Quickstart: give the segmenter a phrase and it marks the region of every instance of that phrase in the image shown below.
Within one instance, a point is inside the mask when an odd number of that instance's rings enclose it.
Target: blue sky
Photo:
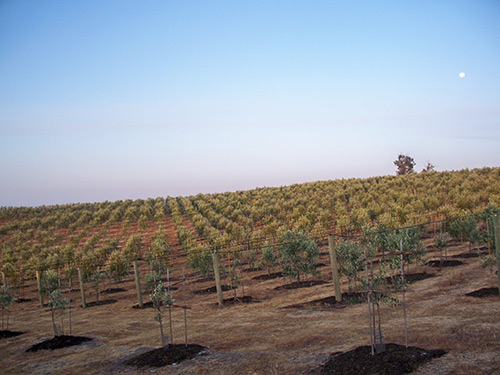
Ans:
[[[393,162],[400,152],[415,158],[419,170],[430,160],[439,171],[500,165],[500,3],[496,1],[156,1],[26,1],[0,0],[0,206],[14,206],[96,201],[229,191],[328,179],[395,174]]]

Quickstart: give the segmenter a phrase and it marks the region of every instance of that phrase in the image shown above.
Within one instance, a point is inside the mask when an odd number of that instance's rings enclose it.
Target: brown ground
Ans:
[[[28,283],[23,297],[32,301],[13,304],[9,330],[24,331],[24,335],[0,340],[0,373],[5,374],[145,374],[151,373],[180,375],[185,374],[306,374],[319,368],[328,358],[331,353],[350,350],[370,343],[366,304],[350,305],[342,308],[318,309],[308,306],[301,308],[281,308],[334,295],[333,286],[329,279],[328,256],[323,256],[320,260],[328,266],[320,268],[321,278],[329,283],[304,288],[275,290],[275,288],[290,282],[280,278],[265,280],[251,279],[267,271],[244,272],[245,293],[260,303],[237,303],[222,308],[216,307],[216,294],[194,294],[196,290],[205,289],[214,285],[213,281],[197,282],[192,270],[185,270],[191,276],[187,285],[188,320],[189,343],[209,348],[204,354],[175,366],[150,369],[125,366],[123,362],[129,358],[160,346],[159,328],[152,309],[131,309],[138,302],[131,275],[123,283],[111,286],[125,291],[101,295],[102,300],[112,298],[117,302],[84,309],[75,306],[80,303],[78,291],[73,292],[73,335],[92,337],[92,341],[76,346],[52,351],[24,352],[31,346],[52,336],[52,325],[49,310],[38,307],[35,282]],[[414,283],[406,295],[410,345],[426,349],[445,349],[449,353],[420,367],[414,374],[500,374],[500,297],[496,295],[479,298],[465,296],[466,293],[490,286],[489,272],[482,269],[477,258],[454,258],[464,262],[462,266],[437,268],[412,266],[411,273],[423,272],[436,275]],[[404,344],[403,309],[382,306],[382,324],[386,343]],[[173,309],[173,330],[175,343],[184,343],[184,315],[182,309]],[[174,257],[173,278],[181,277],[184,260],[178,253]],[[450,256],[467,252],[468,244],[461,244],[449,249]],[[182,282],[173,293],[177,305],[183,303]],[[93,291],[88,290],[88,303],[94,300]],[[168,313],[166,313],[164,330],[168,334]],[[233,291],[225,291],[224,298],[233,297]],[[147,267],[142,264],[142,276]],[[70,333],[66,319],[66,334]],[[348,290],[345,282],[342,290]]]

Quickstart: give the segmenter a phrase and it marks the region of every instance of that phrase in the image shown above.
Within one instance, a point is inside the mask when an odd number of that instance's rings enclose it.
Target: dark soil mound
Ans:
[[[489,253],[485,252],[466,252],[462,253],[452,256],[452,258],[476,258],[480,256],[481,255],[486,255]]]
[[[477,290],[473,292],[467,293],[464,295],[468,296],[480,298],[491,296],[498,296],[499,294],[499,289],[496,287],[492,287],[490,288],[484,288]]]
[[[126,289],[122,288],[109,288],[107,289],[102,291],[101,293],[110,294],[112,294],[126,291]]]
[[[345,308],[347,306],[361,303],[366,302],[366,295],[363,293],[342,293],[342,302],[338,303],[336,300],[335,296],[331,296],[303,303],[295,304],[284,307],[285,308],[293,308],[304,309],[311,308],[314,310],[324,310]]]
[[[143,303],[143,307],[141,308],[138,304],[131,307],[134,309],[139,309],[154,308],[153,302],[152,301],[148,301]],[[167,308],[167,306],[162,306],[162,308]]]
[[[357,375],[361,374],[368,375],[395,375],[406,374],[415,371],[418,367],[434,358],[437,358],[447,353],[443,350],[428,350],[412,347],[407,347],[395,344],[387,344],[385,352],[376,354],[371,356],[371,346],[362,346],[345,353],[333,353],[328,360],[319,370],[316,374],[325,375]]]
[[[261,271],[261,269],[256,267],[249,267],[248,269],[244,269],[243,272],[247,273],[252,272]]]
[[[89,308],[97,306],[100,306],[112,304],[117,302],[117,300],[113,299],[105,299],[107,300],[95,301],[86,303],[86,307]]]
[[[442,262],[439,260],[432,260],[428,262],[428,265],[431,267],[441,268],[446,267],[454,267],[458,266],[463,265],[463,262],[456,260],[447,260]]]
[[[260,301],[253,298],[254,297],[248,296],[244,296],[242,297],[237,297],[236,300],[233,298],[228,298],[223,300],[223,304],[226,305],[236,304],[243,303],[243,304],[248,303],[259,303]]]
[[[214,277],[212,276],[207,276],[203,277],[197,280],[193,281],[193,283],[202,283],[211,281],[214,282]]]
[[[51,339],[42,342],[34,345],[27,349],[26,352],[35,352],[41,350],[53,350],[72,346],[79,345],[85,342],[92,341],[92,339],[87,337],[77,336],[69,336],[64,335],[60,336],[56,336]]]
[[[22,332],[13,331],[7,330],[4,330],[0,331],[0,339],[2,339],[19,336],[20,335],[24,333]]]
[[[283,277],[283,276],[282,272],[274,272],[276,273],[265,274],[253,277],[252,279],[255,280],[269,280],[278,278]]]
[[[143,303],[143,307],[141,307],[137,304],[138,305],[133,305],[132,308],[134,309],[138,309],[151,308],[153,307],[153,303],[150,301]]]
[[[205,294],[209,294],[216,293],[217,291],[216,286],[214,286],[204,289],[195,291],[194,294],[200,295]],[[222,291],[228,291],[233,289],[230,286],[226,285],[222,285]]]
[[[160,367],[172,364],[177,364],[185,360],[193,358],[205,349],[202,345],[191,344],[187,346],[182,344],[172,344],[167,349],[160,348],[152,350],[125,361],[124,364],[129,366],[142,367]]]
[[[20,303],[31,302],[32,300],[33,299],[25,298],[19,298],[15,300],[16,303]]]
[[[313,280],[311,281],[307,281],[295,282],[277,287],[273,289],[275,290],[287,290],[303,288],[326,284],[328,282],[321,280]]]
[[[404,274],[405,281],[411,282],[412,283],[418,281],[424,280],[436,276],[433,274],[429,274],[425,272],[420,272],[422,273]],[[387,276],[386,281],[387,283],[392,284],[392,278]],[[401,276],[395,276],[400,279],[401,279]]]

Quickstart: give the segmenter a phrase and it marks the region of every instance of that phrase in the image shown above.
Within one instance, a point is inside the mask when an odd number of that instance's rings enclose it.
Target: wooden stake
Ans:
[[[404,272],[404,265],[403,246],[402,239],[400,239],[400,247],[401,253],[400,257],[401,261],[401,275],[403,290],[403,302],[404,322],[405,341],[405,345],[407,349],[408,347],[408,341],[407,320],[406,310],[405,295],[405,291],[406,289],[404,283],[405,283]]]
[[[172,313],[171,305],[168,306],[169,316],[169,322],[170,340],[170,344],[173,344],[173,335],[172,322],[172,318],[171,311]],[[170,296],[170,271],[168,267],[167,269],[167,285],[168,293]]]
[[[40,271],[37,270],[36,272],[37,286],[39,297],[40,306],[43,307],[44,303],[43,298],[41,284],[41,275]]]
[[[141,308],[143,308],[143,303],[141,289],[139,274],[137,259],[133,261],[135,280],[137,293],[139,306]]]
[[[7,287],[6,276],[4,272],[1,272],[2,276],[2,280],[4,291],[6,291]]]
[[[497,271],[497,276],[498,288],[500,291],[500,215],[498,212],[495,216],[494,220],[495,226],[494,224],[495,230],[495,243],[496,251]]]
[[[184,301],[184,313],[185,333],[185,342],[186,348],[188,345],[188,341],[187,322],[187,309],[186,290],[186,282],[185,269],[183,269],[183,281]]]
[[[364,259],[365,265],[366,284],[367,288],[366,293],[367,299],[369,322],[370,339],[371,343],[371,354],[374,355],[374,332],[372,328],[371,306],[370,296],[370,292],[368,288],[369,286],[369,282],[368,267],[366,257],[366,248],[364,251],[365,261]]]
[[[86,308],[85,291],[84,286],[83,273],[81,269],[79,267],[78,269],[78,274],[80,286],[82,303],[82,307],[85,308]]]
[[[71,299],[72,285],[72,276],[70,276],[69,279],[69,304],[68,308],[69,320],[69,334],[71,337],[72,333],[72,324],[71,317],[72,303]]]
[[[340,281],[339,279],[338,264],[336,252],[334,246],[334,235],[330,234],[328,237],[329,250],[332,273],[335,291],[335,296],[337,303],[342,302],[342,297]]]
[[[217,250],[213,250],[212,254],[214,273],[215,279],[219,306],[223,306],[223,299],[221,281],[220,277],[219,262],[219,258]]]

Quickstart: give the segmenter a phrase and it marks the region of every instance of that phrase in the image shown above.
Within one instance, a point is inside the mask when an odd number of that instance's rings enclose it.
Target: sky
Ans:
[[[441,170],[500,166],[500,2],[496,0],[384,1],[380,0],[338,1],[249,1],[112,1],[54,1],[0,0],[0,206],[31,206],[187,195],[241,190],[323,180],[396,174],[393,162],[401,152],[414,158],[420,171],[429,161]]]

